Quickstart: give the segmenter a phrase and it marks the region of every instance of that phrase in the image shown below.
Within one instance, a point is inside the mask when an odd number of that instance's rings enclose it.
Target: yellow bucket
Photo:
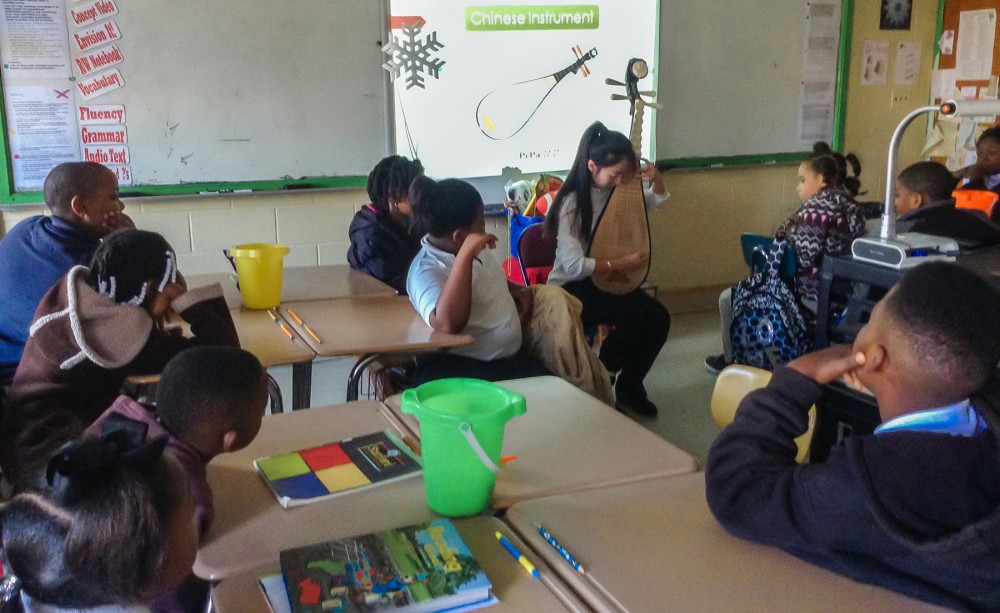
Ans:
[[[236,267],[243,304],[247,309],[267,309],[277,307],[281,300],[283,258],[289,251],[288,247],[278,244],[245,244],[236,246],[226,251],[226,255]]]

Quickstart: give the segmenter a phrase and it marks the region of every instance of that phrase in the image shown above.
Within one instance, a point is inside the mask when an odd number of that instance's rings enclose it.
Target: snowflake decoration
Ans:
[[[445,46],[437,40],[437,31],[431,33],[425,38],[419,41],[424,21],[412,24],[402,24],[403,38],[401,43],[397,36],[393,35],[391,41],[382,47],[382,51],[389,54],[389,59],[382,65],[386,70],[392,73],[392,79],[398,78],[403,70],[407,71],[406,84],[406,90],[416,86],[425,89],[422,71],[438,80],[441,67],[446,63],[442,60],[431,57],[432,53],[441,49]]]
[[[883,0],[880,29],[908,29],[912,7],[912,0]]]

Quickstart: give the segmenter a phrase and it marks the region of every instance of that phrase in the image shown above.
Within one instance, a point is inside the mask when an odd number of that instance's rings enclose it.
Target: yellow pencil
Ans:
[[[295,312],[288,308],[288,312],[297,323],[301,325],[304,325],[302,320]]]
[[[266,312],[272,320],[273,322],[278,323],[277,320],[276,316],[272,310],[268,309]]]
[[[322,344],[322,341],[310,327],[300,321],[299,323],[302,325],[305,330],[317,343]]]
[[[286,327],[284,323],[278,322],[278,324],[281,329],[284,333],[290,340],[294,340],[292,332]]]

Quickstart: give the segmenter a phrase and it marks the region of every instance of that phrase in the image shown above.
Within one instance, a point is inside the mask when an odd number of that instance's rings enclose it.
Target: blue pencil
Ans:
[[[572,554],[567,550],[545,529],[540,525],[536,524],[535,526],[542,537],[555,549],[559,552],[562,557],[574,567],[574,569],[582,574],[586,574],[585,570],[581,564],[576,560]]]

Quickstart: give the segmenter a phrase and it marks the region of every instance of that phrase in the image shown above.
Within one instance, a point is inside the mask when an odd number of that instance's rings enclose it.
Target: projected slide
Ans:
[[[506,166],[528,173],[565,170],[570,166],[582,131],[595,119],[628,135],[630,122],[628,102],[610,101],[610,95],[619,91],[603,82],[608,77],[621,81],[630,57],[645,58],[654,71],[648,83],[655,83],[657,4],[656,0],[610,0],[588,4],[557,2],[525,4],[497,1],[484,5],[448,0],[390,0],[390,38],[383,49],[384,68],[392,75],[397,153],[419,157],[431,176],[483,177],[500,175]],[[649,151],[651,118],[647,118],[643,139],[646,155]]]

